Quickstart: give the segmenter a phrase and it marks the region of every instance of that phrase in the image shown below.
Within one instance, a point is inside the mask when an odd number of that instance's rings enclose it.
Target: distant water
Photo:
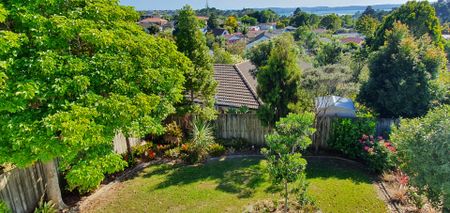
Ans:
[[[315,14],[319,15],[323,15],[332,14],[334,13],[338,15],[353,15],[359,12],[360,13],[364,12],[364,10],[354,9],[349,9],[345,10],[307,10],[303,10],[306,12]],[[289,16],[293,14],[293,12],[279,12],[278,15],[283,16]]]

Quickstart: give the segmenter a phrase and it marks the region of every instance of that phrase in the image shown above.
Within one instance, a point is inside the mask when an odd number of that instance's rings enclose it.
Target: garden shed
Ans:
[[[323,97],[317,97],[315,103],[316,108],[316,112],[319,116],[330,117],[356,118],[356,112],[353,101],[350,99],[338,96],[325,96]]]

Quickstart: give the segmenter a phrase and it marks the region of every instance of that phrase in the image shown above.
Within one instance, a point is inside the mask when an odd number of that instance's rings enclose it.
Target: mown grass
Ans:
[[[96,203],[94,212],[241,212],[250,204],[262,199],[277,199],[279,195],[270,182],[268,176],[264,171],[265,161],[260,158],[242,158],[211,162],[204,165],[196,166],[169,165],[165,164],[152,166],[144,170],[136,177],[124,182],[106,198]],[[364,171],[344,161],[310,159],[307,172],[310,185],[309,190],[322,212],[387,212],[386,206],[378,197],[370,176]]]

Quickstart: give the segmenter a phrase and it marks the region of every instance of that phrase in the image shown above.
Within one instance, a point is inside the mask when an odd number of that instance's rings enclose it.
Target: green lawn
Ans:
[[[114,190],[95,203],[94,212],[241,212],[248,205],[258,200],[279,197],[277,192],[268,180],[268,175],[264,173],[265,161],[260,158],[243,158],[221,161],[214,161],[201,166],[157,165],[147,168],[136,177],[119,184]],[[324,212],[387,212],[386,205],[378,198],[375,186],[371,182],[370,176],[358,168],[344,161],[309,159],[307,174],[310,185],[310,194],[314,197],[319,208]]]

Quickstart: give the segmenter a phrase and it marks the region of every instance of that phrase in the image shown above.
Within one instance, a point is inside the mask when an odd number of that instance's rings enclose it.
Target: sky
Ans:
[[[277,7],[302,7],[325,6],[335,7],[336,6],[370,5],[385,4],[401,4],[406,2],[408,0],[209,0],[209,7],[215,7],[221,9],[231,9],[254,8]],[[196,9],[204,8],[206,4],[206,0],[120,0],[121,4],[124,5],[134,6],[138,10],[180,9],[183,5],[188,4],[192,6]]]

